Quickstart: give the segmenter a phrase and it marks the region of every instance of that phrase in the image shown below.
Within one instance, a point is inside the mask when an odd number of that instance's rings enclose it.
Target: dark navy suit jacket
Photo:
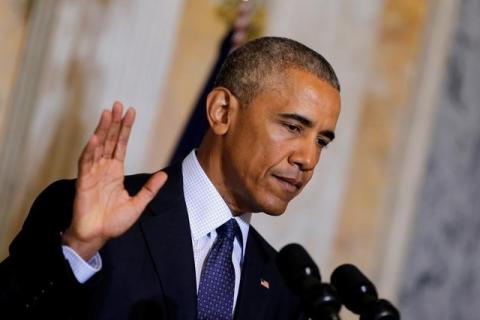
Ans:
[[[61,233],[70,223],[75,188],[73,180],[63,180],[54,183],[42,192],[36,200],[22,229],[10,246],[10,256],[0,264],[0,310],[5,315],[10,314],[12,319],[32,318],[73,319],[196,319],[196,284],[191,236],[184,196],[181,170],[180,165],[166,169],[169,176],[166,184],[149,204],[139,219],[125,234],[108,242],[101,250],[103,269],[82,285],[77,282],[61,250]],[[239,293],[234,318],[239,320],[264,319],[299,319],[300,309],[297,297],[291,294],[283,282],[275,264],[276,251],[251,227],[248,235]],[[131,194],[135,194],[149,178],[149,173],[125,177],[125,187]],[[261,281],[269,283],[268,288],[261,285]]]

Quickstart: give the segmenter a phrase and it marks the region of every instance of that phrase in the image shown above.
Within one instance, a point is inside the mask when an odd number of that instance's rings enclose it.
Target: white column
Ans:
[[[152,122],[157,111],[157,104],[163,88],[175,42],[177,22],[182,6],[182,1],[171,0],[167,1],[145,0],[137,1],[117,0],[106,2],[93,2],[88,6],[76,1],[63,1],[59,10],[58,19],[45,69],[41,94],[37,102],[37,114],[31,128],[32,145],[38,146],[33,151],[36,157],[41,157],[51,139],[55,139],[53,130],[45,131],[45,124],[56,123],[64,108],[71,104],[76,108],[81,108],[79,124],[84,129],[83,134],[85,139],[90,135],[103,108],[109,108],[115,100],[120,100],[128,106],[133,104],[137,109],[137,123],[132,134],[126,166],[127,173],[140,170],[145,160],[145,150],[149,145],[149,130],[156,124]],[[69,77],[76,77],[77,84],[69,82]],[[78,96],[82,101],[72,101],[72,97]]]
[[[2,229],[14,234],[36,193],[54,179],[76,176],[76,160],[85,142],[94,129],[102,108],[109,108],[116,99],[137,107],[137,123],[131,136],[126,166],[127,173],[141,171],[146,161],[147,148],[152,146],[149,132],[155,126],[154,122],[174,47],[178,20],[181,16],[183,1],[173,0],[141,0],[89,1],[88,5],[82,1],[56,0],[43,0],[34,3],[28,40],[11,111],[6,121],[11,123],[8,135],[12,137],[1,150],[8,150],[8,157],[2,157],[0,176],[2,183],[8,182],[8,187],[0,191],[0,199],[3,204],[8,199],[9,206],[2,215]]]

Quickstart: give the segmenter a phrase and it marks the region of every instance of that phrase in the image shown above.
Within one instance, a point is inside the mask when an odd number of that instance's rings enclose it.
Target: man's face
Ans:
[[[332,140],[340,109],[340,96],[338,91],[329,84],[306,72],[291,69],[284,73],[271,77],[267,88],[259,93],[248,106],[241,108],[233,114],[228,131],[224,137],[221,169],[224,179],[226,201],[233,210],[239,212],[263,212],[273,215],[281,215],[285,210],[290,200],[298,195],[311,178],[323,148]]]

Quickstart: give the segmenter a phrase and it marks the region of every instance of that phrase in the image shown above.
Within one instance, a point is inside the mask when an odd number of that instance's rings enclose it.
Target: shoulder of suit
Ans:
[[[154,173],[138,173],[140,174],[126,175],[124,181],[125,187],[130,194],[136,194]],[[181,165],[176,165],[168,167],[158,170],[166,172],[168,176],[167,183],[170,184],[173,180],[177,181],[181,176]]]
[[[68,195],[74,196],[75,192],[75,187],[76,179],[62,179],[53,182],[45,188],[45,189],[40,195],[40,197],[49,195],[54,194],[62,194],[68,197]],[[145,184],[147,180],[151,177],[152,173],[138,173],[140,174],[127,175],[124,179],[124,183],[128,191],[131,192],[137,191]]]
[[[44,195],[47,196],[53,194],[62,194],[74,196],[75,192],[75,187],[76,179],[61,179],[53,182],[44,189],[40,195],[40,196]],[[137,173],[139,174],[126,175],[124,179],[124,183],[126,188],[130,193],[134,193],[138,192],[141,188],[148,180],[154,173]],[[176,172],[178,168],[174,167],[168,167],[160,170],[169,173]]]
[[[252,225],[250,225],[249,236],[249,237],[253,237],[260,246],[262,250],[267,257],[271,259],[274,259],[278,253],[276,249],[272,246],[270,244]]]
[[[130,194],[136,194],[148,180],[152,175],[152,173],[141,173],[137,174],[129,175],[125,176],[124,183],[125,187]]]

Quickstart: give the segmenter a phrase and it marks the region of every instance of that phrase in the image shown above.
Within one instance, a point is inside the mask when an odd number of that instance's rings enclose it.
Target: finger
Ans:
[[[123,109],[123,105],[118,101],[113,104],[112,110],[112,120],[110,125],[108,131],[104,145],[103,157],[108,158],[112,158],[114,149],[118,139],[119,130],[121,125]]]
[[[103,110],[101,117],[96,129],[95,130],[94,134],[97,138],[98,142],[96,147],[94,151],[94,156],[93,163],[97,162],[102,158],[105,140],[112,120],[112,112],[109,110]]]
[[[93,163],[97,163],[101,160],[103,153],[104,148],[102,144],[98,143],[94,151],[94,156]]]
[[[98,138],[99,144],[103,145],[112,121],[112,112],[109,110],[103,110],[98,124],[94,132],[94,133]]]
[[[168,177],[166,173],[161,170],[150,177],[149,179],[138,193],[132,199],[134,205],[138,211],[143,211],[146,206],[153,198],[164,184]]]
[[[127,111],[122,121],[121,127],[117,143],[115,148],[114,155],[115,159],[122,161],[126,160],[125,159],[127,146],[131,130],[135,120],[135,108],[130,107]]]
[[[95,150],[97,147],[98,143],[98,139],[96,135],[93,135],[89,140],[83,150],[80,156],[78,164],[78,173],[79,177],[80,177],[87,174],[90,170],[94,162]]]

